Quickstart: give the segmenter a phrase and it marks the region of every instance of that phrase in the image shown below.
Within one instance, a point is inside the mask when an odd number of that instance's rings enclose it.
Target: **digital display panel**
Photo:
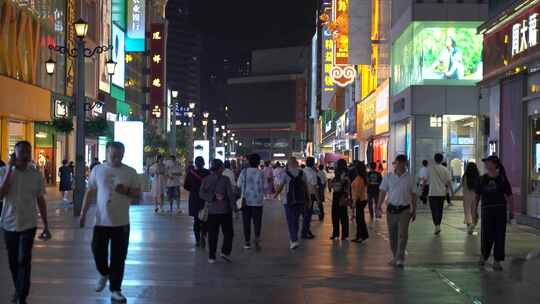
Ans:
[[[127,0],[127,12],[126,17],[127,21],[126,44],[126,50],[129,52],[145,52],[145,0]]]
[[[475,85],[482,77],[482,54],[483,42],[482,35],[477,34],[477,28],[481,22],[444,22],[435,21],[431,22],[412,22],[392,46],[392,82],[391,89],[393,96],[411,85]]]
[[[116,67],[115,72],[112,77],[112,83],[120,88],[124,88],[125,82],[125,32],[116,24],[112,24],[112,43],[113,47],[112,54],[112,60],[117,63]]]
[[[143,131],[144,127],[143,122],[133,121],[114,122],[114,136],[115,140],[124,144],[126,152],[124,156],[123,163],[135,169],[140,174],[144,173],[143,162],[143,152],[144,148]]]
[[[200,156],[204,159],[205,163],[205,168],[209,169],[210,165],[210,160],[209,155],[210,157],[209,148],[209,141],[207,140],[195,140],[193,144],[194,153],[193,154],[194,159]]]

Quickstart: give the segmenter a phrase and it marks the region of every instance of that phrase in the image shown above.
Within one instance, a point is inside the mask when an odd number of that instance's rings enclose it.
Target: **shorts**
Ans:
[[[171,198],[179,198],[180,196],[180,188],[179,186],[176,186],[172,187],[167,187],[167,196]]]

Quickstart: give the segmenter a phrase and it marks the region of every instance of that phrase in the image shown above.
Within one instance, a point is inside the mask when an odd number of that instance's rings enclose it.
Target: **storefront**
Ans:
[[[48,124],[40,123],[35,123],[34,126],[34,151],[36,166],[44,178],[47,185],[53,185],[56,181],[56,171],[55,169],[57,162],[55,142],[56,144],[56,133],[54,127]]]
[[[373,142],[373,162],[377,163],[380,171],[385,172],[388,170],[388,162],[389,130],[389,81],[387,80],[379,86],[375,92],[376,105],[375,106],[375,128]]]
[[[376,97],[375,93],[372,93],[355,106],[357,107],[356,111],[357,117],[356,116],[357,137],[356,141],[358,146],[359,156],[358,160],[362,161],[366,163],[370,163],[374,161],[374,146],[375,124],[375,120]]]
[[[467,163],[473,161],[480,164],[487,146],[486,121],[489,110],[489,103],[484,100],[475,85],[482,77],[482,37],[476,32],[480,22],[468,21],[413,21],[392,43],[392,57],[397,59],[392,61],[392,77],[390,81],[390,100],[389,113],[391,126],[388,153],[391,160],[398,154],[406,154],[410,162],[410,171],[414,176],[421,167],[423,159],[432,164],[435,153],[443,154],[453,177],[454,189],[459,188],[462,174]]]
[[[519,222],[540,226],[540,51],[537,20],[540,13],[540,3],[533,1],[526,3],[522,1],[481,26],[480,30],[484,35],[484,45],[486,49],[484,56],[484,79],[480,85],[482,94],[492,107],[490,114],[489,134],[490,138],[487,150],[491,153],[499,155],[505,167],[513,191],[515,204],[513,210]]]

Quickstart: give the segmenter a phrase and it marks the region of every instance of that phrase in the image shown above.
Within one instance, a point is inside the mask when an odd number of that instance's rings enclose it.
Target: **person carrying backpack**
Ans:
[[[307,182],[302,170],[299,169],[297,161],[295,157],[291,157],[287,163],[287,168],[281,184],[275,194],[275,199],[283,190],[286,193],[283,198],[284,207],[288,226],[290,242],[290,249],[293,250],[297,249],[299,245],[298,241],[299,223],[299,219],[309,201]]]
[[[341,227],[341,240],[347,240],[349,236],[349,231],[348,212],[347,208],[351,201],[350,196],[350,185],[351,183],[348,174],[347,164],[345,160],[341,159],[337,163],[335,172],[335,176],[332,182],[332,189],[333,193],[332,200],[332,216],[333,232],[330,240],[337,240],[340,235],[340,225]]]

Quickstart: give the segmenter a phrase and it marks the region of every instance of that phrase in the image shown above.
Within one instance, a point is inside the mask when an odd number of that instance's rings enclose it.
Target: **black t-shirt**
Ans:
[[[374,194],[379,192],[379,188],[381,183],[382,183],[382,176],[379,172],[375,171],[369,171],[367,175],[368,193],[370,194]]]
[[[476,189],[476,193],[481,196],[482,207],[506,206],[507,203],[506,196],[512,195],[512,191],[511,186],[507,179],[500,176],[495,177],[491,177],[486,174],[481,177]]]

